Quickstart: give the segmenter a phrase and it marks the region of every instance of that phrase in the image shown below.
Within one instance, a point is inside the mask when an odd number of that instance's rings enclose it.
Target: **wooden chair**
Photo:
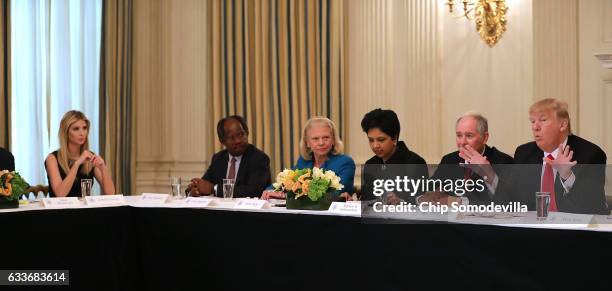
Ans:
[[[26,189],[25,192],[26,195],[29,195],[29,193],[33,193],[35,197],[37,197],[39,192],[42,192],[45,196],[46,197],[48,195],[49,191],[49,186],[45,185],[35,185],[37,186],[32,186]]]

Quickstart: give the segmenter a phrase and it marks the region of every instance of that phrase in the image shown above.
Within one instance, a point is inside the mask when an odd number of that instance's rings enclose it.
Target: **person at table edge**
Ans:
[[[224,145],[225,149],[213,155],[211,159],[211,164],[202,177],[192,179],[186,190],[189,195],[194,196],[207,195],[214,194],[214,186],[216,185],[217,191],[216,195],[222,198],[223,192],[222,187],[223,179],[230,178],[236,179],[235,180],[233,197],[239,198],[248,197],[256,197],[271,183],[270,168],[270,160],[267,154],[258,149],[253,145],[248,142],[249,129],[243,117],[238,115],[233,115],[219,120],[217,127],[217,133],[219,141]]]
[[[513,162],[512,157],[494,147],[487,145],[487,142],[490,136],[488,129],[488,121],[485,117],[478,113],[469,111],[457,119],[455,129],[455,135],[457,150],[446,155],[442,158],[436,171],[431,179],[447,180],[445,179],[456,180],[461,179],[466,180],[470,179],[475,181],[482,178],[485,184],[482,191],[473,190],[467,192],[460,196],[462,200],[462,204],[486,204],[494,201],[492,190],[496,188],[498,181],[497,175],[507,170]],[[445,193],[439,192],[430,192],[418,198],[418,202],[433,202],[438,201],[447,204],[455,200],[447,197],[458,197],[454,192]],[[494,179],[483,179],[483,176],[486,177],[484,166],[490,171],[498,172],[495,174],[488,174]],[[501,168],[497,165],[509,165]],[[462,167],[460,164],[466,164]]]
[[[535,192],[550,192],[551,197],[549,211],[591,214],[610,214],[606,200],[604,186],[607,157],[604,151],[598,146],[572,133],[571,124],[567,103],[558,99],[548,98],[536,102],[529,108],[529,119],[534,140],[517,147],[514,156],[515,167],[520,167],[513,171],[512,181],[502,184],[505,188],[500,189],[500,193],[506,201],[518,201],[527,205],[529,210],[535,210]]]
[[[13,171],[15,170],[15,162],[14,157],[10,151],[3,149],[5,148],[0,148],[0,171],[4,170]]]
[[[429,178],[426,161],[416,153],[408,149],[404,141],[400,141],[399,138],[401,127],[397,114],[391,110],[384,110],[379,108],[371,111],[364,116],[361,122],[361,126],[363,131],[367,136],[370,148],[375,155],[365,162],[364,171],[362,174],[361,200],[370,200],[375,199],[373,188],[374,179],[394,178],[394,175],[406,175],[413,179]],[[396,191],[387,193],[384,200],[389,204],[398,204],[403,200],[414,204],[415,197],[421,192],[410,194]],[[391,169],[386,165],[394,165]]]
[[[350,156],[343,154],[344,145],[337,133],[337,130],[334,122],[326,117],[313,117],[306,122],[303,128],[302,135],[300,142],[300,155],[293,169],[300,169],[317,167],[322,169],[334,171],[340,179],[340,183],[344,186],[341,196],[345,199],[350,199],[350,193],[353,193],[354,187],[355,164],[353,160]],[[285,193],[273,191],[270,186],[262,195],[262,199],[277,198],[285,198]]]
[[[45,161],[45,167],[50,185],[48,194],[52,197],[77,197],[81,196],[81,180],[95,178],[100,185],[103,194],[115,194],[115,189],[110,170],[107,166],[103,158],[95,154],[89,150],[89,144],[88,135],[90,128],[90,122],[81,111],[72,110],[65,113],[61,120],[58,135],[60,148],[48,155]]]

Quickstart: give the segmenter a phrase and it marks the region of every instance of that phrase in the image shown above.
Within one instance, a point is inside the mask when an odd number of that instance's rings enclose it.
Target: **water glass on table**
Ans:
[[[537,220],[546,220],[548,216],[549,209],[550,203],[550,192],[536,192],[536,216]]]
[[[86,196],[91,196],[92,192],[93,180],[91,179],[81,179],[81,196],[84,200]]]
[[[171,177],[171,188],[172,198],[176,199],[180,199],[185,198],[185,194],[181,192],[181,178],[179,177]]]
[[[235,183],[235,179],[223,179],[223,198],[229,198],[229,199],[233,198],[234,187]]]

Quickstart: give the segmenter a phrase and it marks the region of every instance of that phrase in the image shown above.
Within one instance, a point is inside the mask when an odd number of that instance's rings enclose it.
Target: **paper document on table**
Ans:
[[[117,194],[119,195],[107,195],[93,196],[89,196],[85,197],[87,205],[92,206],[102,206],[121,205],[125,205],[126,201],[123,195],[121,194]]]
[[[45,208],[72,208],[81,207],[82,205],[80,201],[79,201],[77,197],[59,197],[57,198],[46,198],[42,199],[42,203]]]
[[[143,193],[140,197],[136,204],[142,206],[160,206],[165,204],[168,200],[170,196],[169,194],[149,193]]]
[[[183,206],[188,207],[202,208],[205,207],[217,206],[218,204],[215,198],[209,197],[189,197],[184,201]]]
[[[594,218],[594,215],[578,214],[567,213],[559,212],[549,212],[546,222],[552,224],[560,224],[569,225],[573,227],[596,227],[597,223]]]
[[[236,209],[243,209],[248,210],[246,209],[255,210],[266,209],[270,207],[270,205],[266,200],[252,199],[240,199],[234,204],[233,208]]]
[[[345,215],[361,215],[361,204],[358,200],[357,202],[332,202],[328,210],[328,212],[336,214]]]

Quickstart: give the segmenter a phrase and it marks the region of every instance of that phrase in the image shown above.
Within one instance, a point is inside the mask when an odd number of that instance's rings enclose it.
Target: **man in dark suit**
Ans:
[[[230,178],[235,178],[234,197],[258,197],[267,186],[271,183],[270,168],[270,161],[268,156],[254,146],[248,143],[248,136],[249,132],[247,124],[241,116],[233,115],[220,120],[217,125],[217,132],[219,140],[225,147],[225,149],[213,155],[210,166],[201,179],[193,178],[186,191],[192,196],[196,196],[214,194],[213,187],[217,185],[217,195],[222,197],[223,191],[223,179]]]
[[[458,150],[444,156],[440,162],[438,168],[431,179],[450,180],[469,180],[476,181],[479,179],[485,182],[484,188],[477,190],[467,191],[461,195],[463,203],[476,204],[484,204],[493,201],[494,192],[499,180],[497,176],[503,169],[497,165],[514,163],[512,157],[486,144],[489,137],[488,126],[488,122],[486,118],[480,114],[472,112],[468,112],[461,117],[456,121],[456,143]],[[459,193],[453,192],[435,192],[426,194],[419,202],[432,201],[436,201],[449,203],[457,199],[448,199],[449,196],[458,196]],[[487,176],[487,180],[482,178]]]
[[[15,165],[14,156],[8,151],[2,148],[0,148],[0,171],[4,170],[13,171],[15,170]]]
[[[511,191],[506,191],[507,200],[525,203],[529,210],[535,210],[535,191],[551,192],[551,202],[549,211],[556,211],[574,213],[603,214],[609,214],[604,192],[605,177],[606,155],[600,147],[584,139],[572,134],[570,120],[567,103],[556,99],[549,98],[539,101],[532,105],[529,111],[532,132],[535,140],[517,147],[514,157],[515,168],[510,186]]]

